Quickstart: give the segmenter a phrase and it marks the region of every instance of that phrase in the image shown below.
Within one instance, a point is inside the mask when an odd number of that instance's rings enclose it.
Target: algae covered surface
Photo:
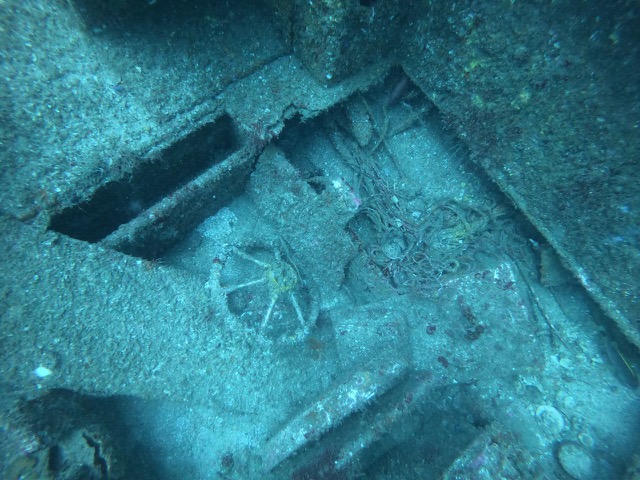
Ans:
[[[638,475],[640,196],[638,190],[638,38],[640,14],[635,3],[443,2],[265,0],[260,2],[77,1],[8,2],[0,17],[2,45],[0,235],[0,475],[4,478],[276,479],[513,478],[634,479]]]
[[[407,63],[407,67],[440,108],[454,117],[454,121],[474,145],[474,157],[542,232],[561,254],[576,276],[636,345],[640,345],[640,303],[637,279],[640,272],[637,161],[638,141],[638,22],[637,7],[624,1],[604,8],[596,3],[558,2],[546,5],[515,2],[509,5],[457,6],[434,5],[420,32],[408,37],[407,49],[421,49],[426,53]],[[428,35],[434,29],[443,33],[437,36]],[[504,21],[485,21],[498,16]]]

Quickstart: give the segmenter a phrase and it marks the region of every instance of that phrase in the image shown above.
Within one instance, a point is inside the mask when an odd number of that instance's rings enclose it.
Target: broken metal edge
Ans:
[[[600,286],[595,283],[591,280],[590,276],[574,257],[568,252],[561,245],[544,225],[529,213],[525,207],[526,203],[522,197],[498,179],[493,176],[491,176],[502,191],[509,196],[517,207],[545,238],[551,246],[565,262],[566,266],[585,289],[588,293],[602,309],[604,313],[616,323],[620,329],[630,342],[640,349],[640,331],[633,324],[632,320],[625,315],[618,303],[603,292]]]
[[[399,382],[407,370],[407,365],[402,362],[397,362],[374,369],[355,372],[347,381],[339,385],[318,401],[293,418],[267,442],[262,453],[264,471],[269,472],[304,447],[317,440],[330,429],[338,426],[351,414],[364,408],[375,399]]]
[[[213,166],[200,175],[160,201],[129,222],[121,226],[102,241],[102,245],[127,254],[148,258],[155,257],[182,239],[201,222],[235,197],[248,178],[252,165],[259,153],[259,147],[255,145],[247,145],[220,163]],[[172,232],[171,236],[166,232]]]

